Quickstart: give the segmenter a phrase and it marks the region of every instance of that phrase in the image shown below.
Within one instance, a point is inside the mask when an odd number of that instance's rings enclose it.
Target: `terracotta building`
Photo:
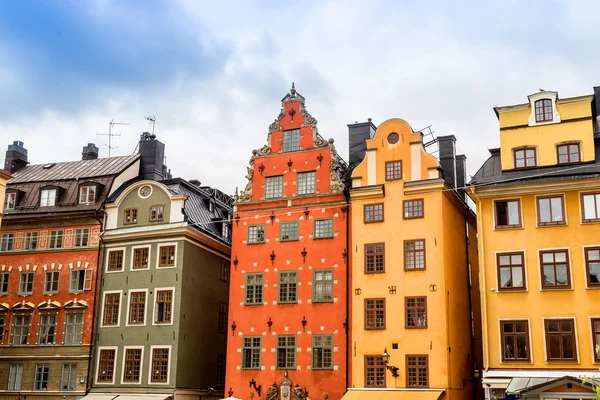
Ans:
[[[317,133],[316,121],[305,109],[305,100],[293,87],[283,99],[281,112],[269,128],[266,145],[253,152],[247,174],[248,184],[234,202],[231,285],[229,301],[229,332],[225,390],[239,398],[289,398],[340,399],[346,388],[346,355],[347,231],[349,222],[342,175],[347,167],[335,151],[333,139],[325,140]]]

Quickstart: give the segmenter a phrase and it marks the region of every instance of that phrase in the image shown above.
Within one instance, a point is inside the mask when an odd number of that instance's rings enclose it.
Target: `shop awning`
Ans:
[[[348,390],[341,400],[437,400],[444,391],[442,390],[423,390],[417,389],[413,390],[383,389],[355,389],[353,388]]]
[[[516,394],[531,387],[546,383],[552,380],[555,380],[555,378],[538,378],[520,377],[518,378],[513,378],[506,389],[506,394]]]

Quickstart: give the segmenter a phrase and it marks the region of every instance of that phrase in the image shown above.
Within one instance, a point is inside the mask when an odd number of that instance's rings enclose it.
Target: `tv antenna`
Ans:
[[[155,125],[156,119],[155,115],[148,115],[150,116],[145,116],[144,118],[149,121],[152,125],[153,126],[152,133],[154,136]]]
[[[108,154],[109,158],[111,155],[111,151],[114,147],[112,145],[112,138],[118,136],[119,138],[122,134],[118,134],[112,133],[113,127],[116,125],[129,125],[129,123],[119,122],[115,122],[113,117],[113,119],[109,122],[109,133],[107,134],[97,133],[97,136],[108,136],[108,145],[106,145],[108,149]]]

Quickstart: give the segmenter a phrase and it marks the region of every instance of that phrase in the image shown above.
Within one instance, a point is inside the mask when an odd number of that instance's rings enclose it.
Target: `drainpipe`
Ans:
[[[471,322],[470,333],[471,357],[472,396],[473,400],[477,398],[476,380],[475,379],[474,374],[476,362],[475,357],[474,318],[472,302],[472,284],[471,286],[472,278],[472,272],[470,267],[469,250],[468,225],[468,211],[467,211],[464,218],[465,234],[465,243],[467,275],[467,288],[469,308],[470,313],[469,318]]]
[[[349,315],[351,297],[349,284],[350,282],[350,272],[351,264],[350,260],[351,256],[350,241],[350,221],[351,211],[349,197],[349,192],[346,196],[346,251],[346,308],[345,312],[346,318],[346,371],[346,389],[348,389],[350,380],[349,374],[351,358],[350,343],[350,335],[351,329]]]

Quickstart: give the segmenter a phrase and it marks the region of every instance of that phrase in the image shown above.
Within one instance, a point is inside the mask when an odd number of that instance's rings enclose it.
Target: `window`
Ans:
[[[40,200],[40,207],[55,206],[56,203],[57,191],[56,189],[45,189],[41,191]]]
[[[600,193],[588,193],[581,195],[582,201],[582,206],[583,222],[595,222],[600,221]]]
[[[50,366],[45,364],[37,364],[35,370],[34,391],[46,391],[48,388]]]
[[[423,270],[426,268],[425,253],[425,239],[418,240],[404,241],[404,264],[405,270]]]
[[[538,215],[538,225],[550,225],[565,224],[564,196],[560,195],[559,196],[537,197]]]
[[[129,312],[128,325],[144,325],[145,323],[146,291],[129,291]]]
[[[15,208],[16,204],[16,193],[14,192],[10,192],[5,194],[4,204],[3,206],[4,210],[10,210]]]
[[[33,291],[34,273],[32,272],[23,272],[25,273],[20,273],[20,278],[18,294],[31,294]]]
[[[92,270],[81,269],[79,270],[72,270],[70,273],[70,283],[69,292],[78,292],[86,290],[91,290],[92,282]]]
[[[6,324],[7,319],[7,315],[4,313],[0,313],[0,345],[3,345],[4,343],[5,326]]]
[[[242,360],[242,369],[260,369],[261,349],[261,337],[243,337]]]
[[[265,241],[265,226],[263,225],[252,225],[254,226],[249,226],[248,231],[248,238],[247,242],[248,244],[259,243],[264,243]]]
[[[103,321],[102,325],[107,326],[119,326],[119,313],[120,301],[121,293],[106,293],[104,299]]]
[[[91,204],[95,203],[96,195],[96,186],[82,186],[81,188],[80,186],[79,197],[79,204]]]
[[[81,344],[82,340],[83,325],[83,321],[84,313],[66,313],[65,316],[65,329],[63,341],[65,345],[77,345]]]
[[[12,346],[18,346],[27,345],[29,337],[31,316],[27,315],[14,315],[12,341]]]
[[[296,369],[296,337],[291,335],[287,336],[277,336],[277,360],[276,369]]]
[[[384,216],[383,203],[377,204],[364,205],[364,223],[380,222],[384,220]]]
[[[554,288],[571,288],[569,265],[568,258],[568,252],[565,250],[555,250],[553,251],[544,251],[540,252],[540,259],[543,279],[542,284],[543,289]]]
[[[134,208],[129,208],[124,211],[124,224],[137,224],[138,209]]]
[[[229,226],[229,222],[227,221],[226,221],[222,223],[222,231],[221,233],[223,238],[229,238],[229,230],[230,230]]]
[[[40,314],[38,322],[37,339],[37,344],[42,345],[53,345],[55,342],[56,332],[57,314]]]
[[[428,387],[428,355],[406,355],[406,387]]]
[[[524,320],[517,321],[500,321],[501,326],[502,356],[502,361],[530,361],[530,355],[529,336],[528,327],[528,321]]]
[[[8,292],[9,282],[10,274],[8,273],[0,273],[0,294],[7,294]]]
[[[133,248],[133,259],[132,268],[133,270],[140,269],[149,269],[149,255],[150,247],[141,247],[139,248]]]
[[[382,356],[370,355],[372,356],[365,356],[365,387],[386,387],[386,378],[385,380],[386,368]]]
[[[226,360],[226,356],[222,354],[218,354],[217,356],[216,369],[216,383],[217,387],[221,387],[224,386],[225,382]]]
[[[558,319],[556,320],[545,320],[546,347],[547,357],[547,361],[575,361],[577,356],[574,323],[574,319]]]
[[[263,273],[257,273],[255,274],[246,274],[245,281],[245,305],[255,305],[259,304],[262,305],[263,297]]]
[[[117,271],[121,271],[123,270],[123,266],[124,250],[109,250],[108,255],[108,264],[107,271],[112,272]]]
[[[142,355],[142,349],[138,348],[134,349],[125,349],[125,357],[123,375],[123,382],[139,382],[140,380],[141,359]]]
[[[427,297],[405,297],[405,328],[427,328],[427,320],[426,316],[427,312]]]
[[[20,391],[22,388],[23,364],[11,364],[9,370],[8,391]]]
[[[553,120],[552,100],[548,99],[542,99],[535,102],[535,110],[536,122],[545,122]]]
[[[4,233],[6,234],[2,234],[1,238],[0,247],[0,251],[4,252],[13,250],[14,240],[14,233]]]
[[[385,299],[365,299],[365,330],[380,330],[385,329]]]
[[[156,323],[163,324],[170,324],[172,321],[173,297],[173,290],[157,290],[156,295],[155,315],[155,319]]]
[[[386,180],[401,180],[402,178],[402,161],[391,161],[385,163],[386,173]]]
[[[60,391],[75,391],[77,382],[77,364],[63,364],[62,367],[60,386]]]
[[[169,245],[167,246],[159,246],[159,267],[171,267],[175,266],[175,261],[176,245]]]
[[[596,247],[594,248],[585,248],[585,255],[586,271],[588,286],[592,287],[596,287],[600,286],[600,247]]]
[[[75,238],[74,247],[86,247],[88,246],[89,234],[89,228],[79,228],[75,229]]]
[[[403,201],[403,218],[405,219],[424,218],[424,199],[416,199],[414,200],[407,200]]]
[[[104,383],[109,383],[113,381],[114,375],[114,367],[116,352],[116,350],[112,349],[101,349],[100,351],[98,371],[97,382]]]
[[[593,342],[593,346],[594,358],[595,362],[600,362],[600,353],[596,350],[600,344],[600,318],[594,318],[591,320],[592,328]]]
[[[293,130],[288,130],[283,132],[283,152],[295,151],[299,150],[300,135],[300,131],[298,128]]]
[[[272,177],[267,177],[265,185],[265,198],[270,199],[268,198],[273,198],[282,197],[283,176],[274,176]]]
[[[58,288],[60,273],[59,271],[50,271],[45,273],[44,288],[44,293],[54,293],[58,292]]]
[[[35,250],[37,249],[38,241],[38,232],[26,232],[24,238],[24,250]]]
[[[513,253],[501,253],[497,254],[498,282],[499,286],[499,290],[524,289],[525,285],[524,276],[525,278],[524,263],[524,252],[515,252]]]
[[[211,199],[211,201],[209,201],[209,212],[213,213],[214,211],[214,203]]]
[[[297,303],[297,272],[290,272],[279,272],[279,283],[278,281],[279,294],[278,303]]]
[[[579,162],[581,161],[580,152],[580,147],[579,143],[573,143],[571,144],[563,144],[557,146],[557,150],[558,164],[565,164]]]
[[[536,148],[522,148],[514,151],[514,164],[515,168],[536,167]]]
[[[323,238],[331,238],[334,236],[333,227],[333,219],[323,219],[319,220],[315,220],[314,231],[314,238],[318,239]]]
[[[291,241],[299,239],[298,230],[298,222],[285,222],[280,224],[280,241]]]
[[[374,244],[365,244],[365,273],[377,273],[385,271],[385,243],[376,243]]]
[[[298,173],[297,176],[297,195],[311,194],[315,193],[316,189],[316,174],[314,170],[310,172]]]
[[[227,329],[227,303],[221,302],[219,302],[219,308],[218,327],[218,331],[221,333],[226,333]]]
[[[170,348],[152,348],[152,365],[151,382],[156,383],[167,383],[169,375],[169,356]]]
[[[64,231],[62,230],[51,230],[49,236],[48,248],[51,249],[58,249],[63,247],[63,241]]]
[[[394,144],[398,142],[399,140],[399,135],[395,132],[393,132],[389,134],[387,139],[390,144]]]
[[[221,262],[220,279],[221,281],[228,282],[230,272],[230,263],[227,261],[223,261]]]
[[[312,369],[333,369],[333,335],[312,335]]]
[[[163,221],[164,215],[164,205],[152,205],[150,209],[150,219],[149,217],[150,222],[161,221]]]
[[[521,227],[520,204],[520,200],[517,199],[513,200],[503,200],[494,202],[495,208],[495,225],[496,229],[509,228]]]
[[[312,302],[333,302],[333,270],[313,270],[313,295]]]

